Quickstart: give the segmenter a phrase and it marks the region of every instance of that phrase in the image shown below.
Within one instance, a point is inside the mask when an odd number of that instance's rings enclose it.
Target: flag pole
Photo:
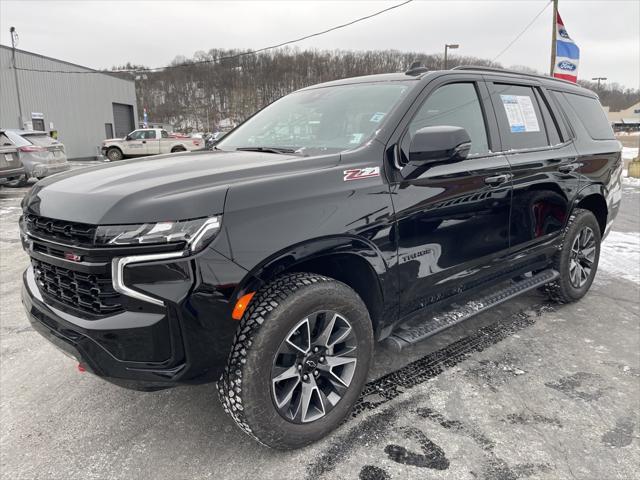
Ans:
[[[549,75],[553,77],[556,60],[556,51],[557,29],[558,0],[553,0],[552,32],[551,53],[550,67],[550,71]]]

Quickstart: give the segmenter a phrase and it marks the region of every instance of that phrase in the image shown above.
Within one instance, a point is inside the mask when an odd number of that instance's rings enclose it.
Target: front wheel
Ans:
[[[107,158],[111,161],[115,161],[122,160],[123,158],[123,154],[121,150],[117,148],[109,148],[107,152]]]
[[[278,278],[256,294],[244,315],[235,338],[227,367],[218,384],[219,395],[225,410],[243,430],[265,445],[280,449],[299,448],[322,438],[338,426],[350,412],[365,383],[373,349],[373,332],[367,309],[358,295],[343,283],[323,276],[306,273],[296,273]]]
[[[567,225],[561,250],[556,255],[554,259],[554,267],[560,274],[558,280],[547,286],[546,290],[553,299],[562,303],[567,303],[579,300],[587,293],[595,277],[599,261],[601,238],[600,227],[592,212],[584,209],[576,209],[572,214]]]

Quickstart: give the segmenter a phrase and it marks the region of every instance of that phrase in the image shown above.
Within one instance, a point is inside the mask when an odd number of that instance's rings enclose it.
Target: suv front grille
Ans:
[[[82,223],[71,222],[43,217],[30,214],[26,214],[24,218],[26,228],[29,233],[41,238],[72,245],[81,245],[92,246],[95,238],[96,226]]]
[[[89,274],[76,271],[49,264],[36,259],[31,258],[36,281],[42,294],[52,300],[77,310],[95,315],[103,315],[116,313],[124,309],[119,302],[120,294],[113,289],[110,275],[100,274]]]

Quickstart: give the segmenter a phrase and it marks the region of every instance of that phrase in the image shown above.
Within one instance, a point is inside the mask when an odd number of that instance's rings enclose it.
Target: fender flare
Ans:
[[[606,187],[602,184],[591,183],[593,184],[586,185],[578,191],[571,205],[572,209],[585,198],[591,195],[600,195],[606,203],[607,195]]]
[[[233,304],[244,294],[257,290],[279,274],[307,261],[335,255],[352,255],[358,257],[369,265],[376,277],[378,290],[384,299],[384,290],[380,281],[380,277],[386,275],[389,271],[388,267],[379,250],[371,243],[361,237],[350,235],[337,235],[309,240],[289,246],[269,256],[251,268],[237,286],[231,297]],[[241,261],[235,260],[241,267]]]
[[[586,185],[578,191],[571,205],[570,213],[572,213],[582,201],[589,197],[596,196],[602,199],[602,203],[604,204],[604,214],[606,217],[603,223],[600,223],[600,219],[598,219],[602,229],[603,237],[605,236],[612,222],[611,217],[612,206],[608,194],[608,190],[605,185],[598,183],[591,183],[593,184]]]

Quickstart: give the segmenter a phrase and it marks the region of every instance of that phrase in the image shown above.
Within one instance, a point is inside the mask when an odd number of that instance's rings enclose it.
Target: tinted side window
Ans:
[[[155,130],[149,130],[144,132],[144,137],[142,138],[149,139],[154,139],[156,138],[156,134]]]
[[[439,88],[428,97],[418,111],[409,126],[408,131],[402,142],[403,155],[407,158],[411,140],[417,130],[429,126],[456,126],[465,128],[472,140],[470,154],[479,153],[485,153],[489,151],[486,128],[482,109],[474,83],[459,83],[445,85]]]
[[[539,104],[533,87],[502,84],[494,84],[494,103],[504,150],[538,148],[550,145]]]
[[[593,140],[611,140],[615,139],[614,133],[604,112],[598,100],[595,98],[574,94],[564,92],[563,95]]]

